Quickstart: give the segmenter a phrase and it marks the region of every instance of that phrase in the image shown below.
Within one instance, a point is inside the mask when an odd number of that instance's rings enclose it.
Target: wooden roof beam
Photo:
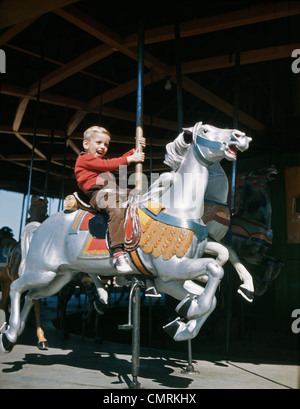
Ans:
[[[41,79],[41,83],[40,90],[41,92],[71,76],[89,66],[110,55],[114,51],[109,47],[105,43],[90,50],[71,61],[63,65],[50,73]],[[28,95],[33,95],[37,94],[38,90],[38,85],[39,81],[38,81],[28,88]]]
[[[114,135],[113,142],[116,143],[132,144],[132,137],[123,135]],[[160,138],[153,138],[153,146],[164,147],[168,143],[172,141],[172,140]],[[0,139],[2,134],[9,134],[14,135],[15,133],[12,128],[4,125],[0,125]],[[51,132],[47,129],[37,128],[36,133],[37,136],[50,137]],[[21,128],[19,133],[25,136],[32,136],[34,132],[34,128]],[[62,130],[54,130],[54,138],[65,139],[65,132]],[[81,142],[83,136],[81,132],[73,132],[71,139],[74,140],[80,140]],[[171,125],[175,126],[175,123]]]
[[[91,17],[83,13],[74,6],[70,6],[65,9],[58,10],[57,13],[80,28],[86,31],[128,56],[136,60],[137,60],[137,54],[136,50],[132,50],[128,53],[129,48],[125,46],[120,36]],[[209,91],[201,87],[201,92],[199,93],[194,90],[192,86],[192,81],[183,76],[182,81],[184,83],[189,84],[185,89],[195,95],[202,99],[200,95],[204,96],[206,102],[232,117],[234,112],[233,106],[229,104],[216,95],[215,96]],[[153,68],[153,71],[157,72],[161,75],[165,75],[171,72],[171,68],[154,57],[145,53],[144,64],[148,67]],[[240,121],[246,121],[245,125],[252,127],[253,123],[255,127],[254,129],[262,129],[263,125],[245,113],[241,112]],[[125,119],[121,114],[120,119],[123,119],[136,122],[135,115],[133,119],[133,114],[128,113],[127,117]],[[120,111],[111,109],[110,113]],[[198,84],[194,82],[194,85],[197,90]],[[173,75],[173,81],[177,81],[176,80]],[[104,107],[101,112],[104,114]]]
[[[59,9],[54,12],[60,16],[90,34],[102,41],[114,49],[114,51],[119,51],[130,58],[136,61],[138,60],[137,50],[131,48],[125,45],[122,37],[90,16],[84,13],[74,6],[70,6],[63,9]],[[144,62],[145,66],[163,75],[170,75],[170,67],[153,56],[146,52],[144,52]]]
[[[180,23],[180,34],[181,38],[188,37],[243,26],[251,24],[264,22],[300,14],[300,1],[283,1],[281,2],[271,2],[271,4],[266,4],[236,11],[203,18],[199,18],[188,22],[184,22]],[[174,25],[170,25],[151,29],[145,31],[145,44],[149,44],[167,41],[174,40],[175,36],[174,31]],[[124,39],[124,45],[128,47],[137,46],[137,33],[126,36]]]
[[[259,49],[247,51],[242,51],[240,54],[240,64],[245,65],[255,63],[265,62],[279,59],[290,58],[291,54],[294,49],[300,49],[300,43],[296,44],[290,44]],[[232,54],[196,60],[184,63],[181,64],[182,73],[186,74],[226,68],[233,68],[235,65],[235,56],[236,55]],[[175,67],[173,67],[173,71],[175,74]]]
[[[18,132],[14,132],[15,136],[24,144],[30,149],[32,150],[33,146],[32,143],[31,143]],[[34,151],[36,154],[44,159],[46,159],[46,157],[41,151],[36,148],[34,148]]]
[[[205,102],[218,108],[222,112],[226,114],[232,118],[234,114],[234,109],[233,105],[222,99],[217,96],[200,85],[189,79],[185,76],[183,76],[182,83],[182,88],[188,92],[194,95]],[[263,124],[244,112],[239,110],[238,116],[239,118],[239,122],[257,131],[260,131],[264,129],[264,125]]]
[[[27,20],[13,26],[8,29],[3,33],[0,36],[0,46],[4,45],[6,43],[16,36],[18,34],[21,32],[30,25],[36,20],[36,18],[32,18],[32,19]]]

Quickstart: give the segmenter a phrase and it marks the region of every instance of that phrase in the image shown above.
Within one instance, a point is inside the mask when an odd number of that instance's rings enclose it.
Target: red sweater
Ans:
[[[99,184],[99,174],[103,173],[107,173],[107,176],[112,178],[111,171],[116,171],[122,165],[128,165],[127,157],[133,154],[135,150],[132,149],[120,157],[111,159],[101,159],[93,156],[84,152],[81,153],[78,157],[75,164],[75,174],[79,188],[86,194],[90,188],[98,182]],[[103,181],[105,180],[103,177]]]

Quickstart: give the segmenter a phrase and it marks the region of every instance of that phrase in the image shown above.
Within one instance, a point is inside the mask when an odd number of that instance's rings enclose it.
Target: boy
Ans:
[[[126,273],[132,272],[124,248],[125,231],[124,226],[125,214],[126,210],[122,205],[122,201],[117,191],[118,187],[114,182],[114,177],[110,172],[118,170],[119,166],[126,165],[135,162],[143,162],[145,157],[144,152],[137,152],[134,148],[120,157],[111,159],[103,159],[107,152],[111,138],[110,133],[104,128],[96,126],[92,126],[84,132],[83,141],[83,146],[85,151],[80,154],[76,161],[75,168],[75,174],[79,188],[83,191],[90,200],[92,207],[99,211],[104,209],[108,215],[108,227],[113,258],[114,266],[119,272]],[[145,147],[145,138],[142,138],[141,145]],[[107,191],[100,192],[105,186]]]

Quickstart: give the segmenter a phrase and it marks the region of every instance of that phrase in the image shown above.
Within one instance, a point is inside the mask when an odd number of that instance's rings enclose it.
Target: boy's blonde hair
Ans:
[[[86,140],[90,140],[90,139],[94,132],[95,133],[99,133],[107,135],[110,137],[112,137],[111,136],[110,132],[106,129],[102,127],[97,126],[93,126],[87,129],[86,130],[83,135],[83,139]]]

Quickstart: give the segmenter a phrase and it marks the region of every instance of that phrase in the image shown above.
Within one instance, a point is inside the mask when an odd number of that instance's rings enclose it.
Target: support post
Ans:
[[[37,127],[38,113],[40,98],[41,78],[41,74],[39,80],[38,85],[38,89],[37,93],[36,106],[34,122],[34,130],[32,144],[31,159],[30,163],[29,176],[28,188],[27,195],[27,204],[26,208],[25,221],[28,214],[28,213],[30,206],[30,196],[32,179],[33,167],[34,157],[35,151],[36,137]]]
[[[132,330],[132,381],[129,386],[130,389],[139,389],[141,385],[138,380],[139,372],[140,345],[140,302],[141,304],[140,295],[140,289],[145,286],[144,282],[135,277],[132,277],[131,282],[131,288],[129,296],[128,323],[122,325],[118,325],[118,329],[125,330]]]
[[[140,142],[143,135],[143,111],[144,89],[144,35],[143,22],[141,17],[139,15],[138,34],[138,58],[137,81],[137,96],[136,119],[136,150],[142,152],[142,147]],[[140,197],[142,190],[142,178],[143,168],[142,163],[137,163],[135,167],[135,183],[136,195]]]
[[[227,280],[228,295],[227,304],[226,334],[226,354],[228,359],[229,354],[230,342],[231,323],[232,313],[232,269],[230,265],[227,265],[228,272],[226,276]],[[234,98],[234,112],[233,125],[234,129],[238,129],[238,119],[239,103],[240,81],[240,43],[238,40],[236,46],[235,61],[236,79],[235,83]],[[231,178],[230,201],[229,205],[231,217],[234,215],[235,209],[235,201],[236,179],[236,169],[237,165],[236,160],[232,162]],[[230,228],[227,235],[226,240],[226,244],[231,245],[232,243],[231,228]]]
[[[44,187],[44,192],[43,194],[45,200],[47,197],[48,189],[49,177],[51,161],[53,144],[54,142],[54,129],[52,128],[50,140],[50,147],[48,144],[47,162],[46,174],[45,178]]]
[[[133,376],[132,382],[129,389],[139,389],[141,385],[138,380],[139,372],[140,347],[140,287],[141,286],[137,285],[133,297],[133,320],[132,343],[132,378]]]
[[[183,110],[182,89],[182,80],[180,54],[181,56],[180,47],[180,25],[177,21],[175,24],[175,34],[176,66],[176,77],[177,99],[177,117],[178,129],[178,133],[182,133],[183,121]]]
[[[179,22],[175,22],[175,37],[176,71],[176,77],[177,99],[177,113],[178,133],[182,133],[183,123],[183,110],[182,87],[182,83],[181,62],[181,58],[180,35],[180,26]],[[181,373],[195,374],[199,373],[194,369],[192,362],[192,343],[190,339],[187,341],[188,345],[188,365]]]

